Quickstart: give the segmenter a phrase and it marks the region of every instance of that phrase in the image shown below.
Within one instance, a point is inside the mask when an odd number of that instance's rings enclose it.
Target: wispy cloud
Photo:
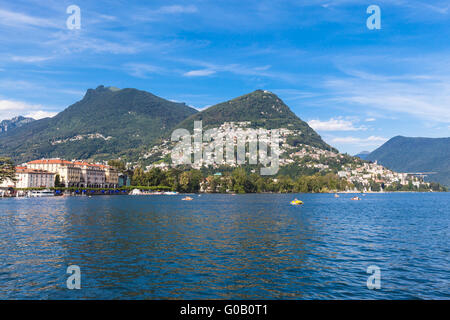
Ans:
[[[332,119],[326,120],[328,121],[314,120],[310,120],[308,123],[312,128],[318,131],[358,131],[367,130],[367,128],[362,126],[358,127],[356,127],[352,121],[348,120],[331,118]]]
[[[348,136],[346,137],[334,137],[329,140],[331,143],[340,144],[354,145],[362,147],[376,146],[381,144],[387,141],[388,139],[384,137],[378,136],[370,136],[365,138]]]
[[[344,104],[366,110],[380,111],[387,115],[400,114],[412,116],[419,119],[446,123],[450,122],[450,77],[441,73],[446,66],[445,59],[441,61],[440,67],[434,70],[433,57],[430,56],[427,64],[421,66],[428,69],[428,74],[419,71],[406,73],[401,73],[396,75],[382,74],[378,71],[371,73],[362,71],[346,70],[346,75],[340,78],[332,78],[325,81],[325,87],[333,97],[329,100],[335,103]],[[420,65],[418,61],[414,62]]]
[[[75,53],[76,54],[84,52],[89,52],[99,54],[105,53],[114,54],[134,54],[142,50],[143,47],[150,45],[143,42],[126,39],[119,41],[110,40],[98,37],[81,32],[77,33],[73,32],[62,31],[57,33],[52,34],[50,39],[44,42],[43,45],[50,47],[56,52],[61,55],[66,54],[66,55]]]
[[[11,60],[15,62],[32,63],[34,63],[46,61],[52,59],[52,57],[36,56],[15,56],[11,57]]]
[[[207,61],[190,59],[173,59],[176,61],[191,66],[200,67],[203,69],[196,69],[183,73],[184,76],[205,76],[217,73],[230,73],[235,75],[260,77],[269,78],[273,78],[278,80],[290,82],[299,80],[294,76],[296,75],[287,72],[273,71],[271,69],[271,65],[252,66],[248,64],[234,63],[225,64]]]
[[[217,72],[214,70],[208,69],[204,69],[202,70],[195,70],[189,71],[183,74],[185,76],[189,77],[206,76],[212,75],[213,74]]]
[[[199,11],[196,5],[167,5],[154,9],[149,9],[145,7],[140,7],[132,16],[135,21],[147,22],[156,21],[164,21],[167,15],[173,17],[188,14],[188,15],[197,13]]]
[[[55,28],[59,26],[49,19],[42,18],[40,17],[36,17],[22,13],[0,9],[0,25],[18,28],[29,27],[41,27],[48,28],[48,27]]]
[[[196,6],[192,5],[182,6],[184,5],[172,5],[168,6],[163,6],[156,10],[154,11],[158,13],[168,14],[172,14],[189,13],[194,13],[198,12],[198,10]]]
[[[145,79],[152,75],[156,74],[160,74],[164,71],[163,68],[156,66],[147,64],[133,63],[129,63],[124,65],[126,72],[132,76]]]

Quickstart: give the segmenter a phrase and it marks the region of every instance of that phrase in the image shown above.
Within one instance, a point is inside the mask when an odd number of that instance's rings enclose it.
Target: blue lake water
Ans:
[[[446,299],[450,298],[450,193],[396,193],[392,194],[368,194],[359,201],[349,200],[352,195],[343,194],[337,199],[331,194],[281,195],[277,194],[233,195],[193,195],[194,201],[181,201],[182,196],[112,196],[27,199],[0,199],[0,299]],[[78,265],[81,270],[81,290],[69,290],[66,286],[68,265]],[[381,269],[381,289],[369,290],[366,284],[370,264]],[[288,204],[295,196],[306,203],[301,207]]]

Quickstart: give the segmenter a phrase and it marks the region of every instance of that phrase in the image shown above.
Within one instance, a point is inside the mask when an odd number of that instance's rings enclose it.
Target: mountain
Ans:
[[[355,157],[358,157],[363,160],[366,160],[367,156],[371,153],[368,151],[363,151],[355,155]]]
[[[0,134],[4,133],[18,127],[20,127],[33,121],[36,121],[32,118],[20,116],[18,116],[8,120],[4,120],[0,122]]]
[[[437,172],[427,176],[427,180],[439,182],[450,187],[450,138],[418,138],[398,136],[391,139],[367,156],[367,160],[373,161],[377,160],[381,164],[395,171],[415,173],[416,172]]]
[[[221,126],[224,122],[238,122],[251,121],[250,127],[270,129],[285,128],[292,130],[298,130],[301,132],[290,140],[291,145],[303,144],[308,145],[322,149],[337,151],[323,141],[321,137],[305,122],[298,118],[280,98],[271,92],[264,90],[256,90],[256,91],[210,107],[204,111],[194,114],[179,124],[177,128],[184,128],[192,131],[194,121],[202,120],[202,124],[204,129]]]
[[[147,92],[131,88],[123,89],[100,86],[95,89],[88,89],[82,100],[72,105],[54,117],[37,120],[5,133],[0,136],[0,156],[11,156],[16,162],[20,162],[45,157],[58,157],[70,159],[88,159],[97,160],[123,156],[127,158],[133,158],[143,148],[152,144],[159,138],[170,132],[182,120],[198,112],[194,109],[182,103],[175,103],[161,98]]]

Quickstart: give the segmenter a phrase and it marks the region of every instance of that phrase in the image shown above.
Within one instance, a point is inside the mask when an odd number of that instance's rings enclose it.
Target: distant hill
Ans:
[[[20,127],[33,121],[35,121],[35,119],[27,117],[19,116],[18,116],[8,120],[6,120],[0,121],[0,134],[10,131],[16,128]]]
[[[368,151],[363,151],[355,155],[355,157],[358,157],[363,160],[366,160],[367,156],[371,153]]]
[[[37,120],[0,135],[0,156],[11,156],[16,162],[20,162],[45,157],[60,157],[70,159],[108,159],[119,156],[127,156],[131,158],[143,148],[148,146],[173,129],[180,122],[198,111],[182,103],[175,103],[161,98],[147,92],[135,89],[120,89],[109,87],[100,86],[95,89],[88,89],[82,100],[72,105],[54,117]]]
[[[321,137],[305,122],[295,115],[285,103],[277,95],[265,90],[258,90],[222,103],[212,106],[205,110],[191,116],[179,124],[177,127],[192,130],[194,121],[202,120],[203,128],[217,127],[221,125],[225,122],[239,122],[250,121],[253,128],[263,128],[268,129],[285,128],[295,130],[300,130],[301,134],[292,138],[290,142],[294,146],[301,143],[323,149],[338,151],[323,141]]]
[[[397,136],[391,139],[368,155],[366,159],[372,161],[376,160],[382,165],[399,172],[438,172],[435,174],[429,175],[426,180],[439,182],[450,187],[450,138],[417,138]]]

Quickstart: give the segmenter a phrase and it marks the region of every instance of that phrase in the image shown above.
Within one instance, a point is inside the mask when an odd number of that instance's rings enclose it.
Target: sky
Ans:
[[[38,118],[54,115],[82,98],[86,90],[101,85],[145,90],[172,101],[184,102],[200,110],[258,89],[268,90],[276,94],[303,120],[308,122],[327,143],[352,155],[364,150],[372,151],[394,136],[449,137],[450,131],[450,2],[443,1],[392,0],[388,1],[320,0],[302,1],[246,0],[137,1],[19,0],[13,1],[0,1],[0,120],[22,115]],[[381,29],[368,29],[366,21],[373,13],[366,13],[370,4],[380,7]],[[80,29],[69,29],[66,22],[71,15],[66,9],[72,4],[80,8]]]

